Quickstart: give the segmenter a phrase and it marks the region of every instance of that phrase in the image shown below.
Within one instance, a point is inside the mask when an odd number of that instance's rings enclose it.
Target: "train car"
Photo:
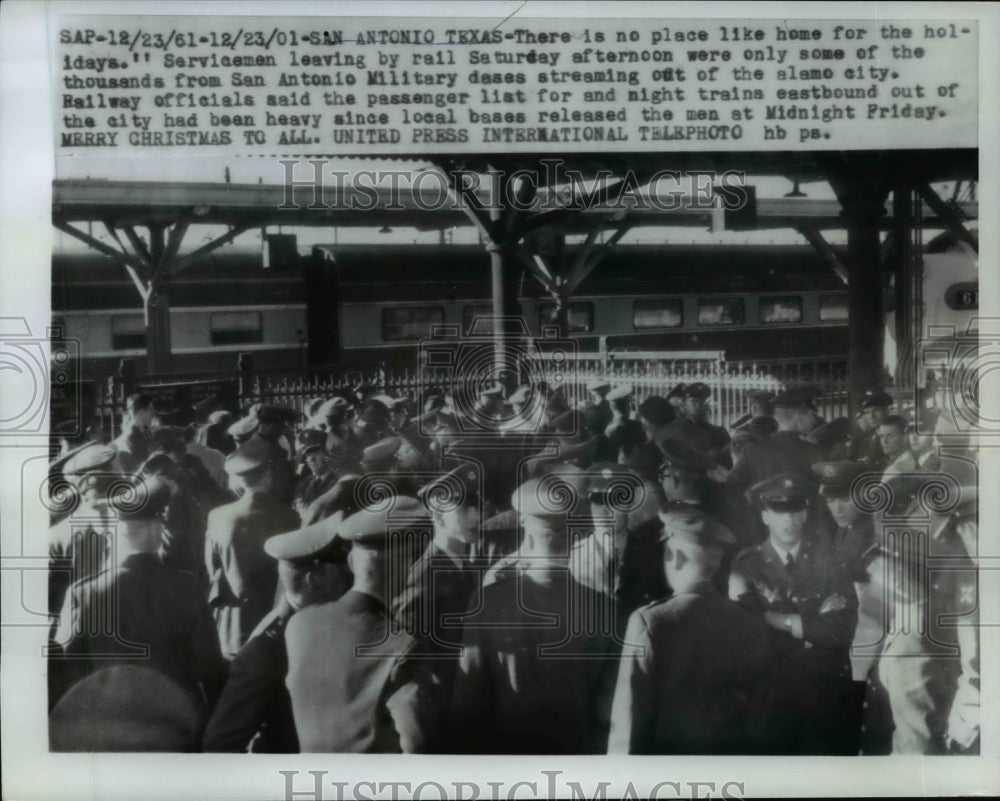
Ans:
[[[303,274],[297,263],[277,265],[265,271],[260,250],[232,247],[197,261],[171,281],[167,290],[170,303],[171,371],[177,373],[216,373],[236,370],[238,353],[250,352],[258,368],[272,368],[302,365],[308,357],[306,341],[307,321]],[[53,326],[81,353],[77,374],[84,381],[101,381],[116,372],[122,359],[134,358],[139,375],[145,372],[146,350],[146,321],[138,293],[116,261],[97,254],[56,254],[53,258],[52,302]]]
[[[680,351],[723,351],[729,359],[796,359],[845,357],[847,348],[847,303],[845,286],[809,247],[628,247],[607,256],[581,285],[568,306],[568,332],[581,352]],[[437,327],[447,324],[470,336],[475,319],[491,316],[489,258],[482,248],[383,248],[375,261],[370,250],[318,246],[314,255],[334,277],[338,295],[336,329],[325,334],[330,347],[320,357],[353,365],[381,362],[400,367],[415,365],[419,343]],[[542,327],[555,323],[556,305],[533,276],[521,275],[518,311],[530,336],[540,336]],[[320,314],[318,295],[309,295],[309,317]]]

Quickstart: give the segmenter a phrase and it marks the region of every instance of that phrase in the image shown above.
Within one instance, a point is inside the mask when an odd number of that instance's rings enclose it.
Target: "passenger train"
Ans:
[[[318,246],[309,255],[264,270],[260,252],[229,247],[192,265],[169,284],[172,373],[214,373],[235,371],[239,353],[251,353],[257,369],[327,364],[415,367],[419,342],[443,324],[469,335],[475,320],[490,316],[490,260],[484,248],[473,246]],[[720,246],[668,245],[621,247],[607,255],[581,283],[569,306],[569,333],[581,351],[721,351],[734,360],[846,358],[848,322],[846,286],[816,252],[807,246]],[[116,371],[121,358],[134,357],[139,375],[145,372],[146,336],[144,316],[136,291],[115,261],[99,255],[56,255],[53,260],[52,323],[80,345],[82,379],[101,380]],[[928,317],[951,319],[964,328],[978,307],[976,263],[963,246],[937,238],[924,257],[924,303]],[[519,312],[531,336],[554,321],[555,304],[535,277],[519,269]]]

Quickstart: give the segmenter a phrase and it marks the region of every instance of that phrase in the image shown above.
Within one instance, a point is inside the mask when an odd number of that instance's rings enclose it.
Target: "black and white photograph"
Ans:
[[[6,2],[0,13],[0,383],[4,795],[12,799],[222,798],[305,799],[721,798],[995,794],[1000,791],[997,718],[998,553],[995,497],[1000,347],[997,257],[998,182],[998,6],[968,3],[295,3]]]

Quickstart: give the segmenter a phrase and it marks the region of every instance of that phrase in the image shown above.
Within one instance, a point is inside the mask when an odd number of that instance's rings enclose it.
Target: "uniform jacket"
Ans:
[[[407,753],[423,751],[428,740],[431,717],[425,683],[418,661],[411,659],[416,642],[410,635],[393,629],[386,605],[368,594],[352,589],[335,602],[306,607],[294,615],[285,630],[289,664],[287,683],[302,752],[351,753]]]
[[[285,683],[288,665],[285,637],[285,628],[294,610],[283,598],[276,608],[263,619],[231,664],[229,677],[207,726],[204,737],[204,751],[212,752],[298,753],[298,743],[291,703]]]
[[[810,443],[797,433],[790,431],[779,431],[764,441],[748,443],[742,456],[730,473],[727,480],[742,490],[771,477],[786,472],[795,472],[812,477],[811,465],[822,460],[823,454],[820,446]]]
[[[750,734],[752,709],[761,692],[769,666],[768,635],[760,618],[718,594],[709,582],[695,591],[676,595],[668,600],[644,606],[630,617],[613,706],[609,753],[656,754],[746,754],[755,750]]]
[[[731,568],[730,596],[751,611],[801,615],[803,636],[800,640],[783,630],[768,626],[773,657],[769,709],[777,751],[784,753],[836,753],[843,743],[841,725],[845,695],[851,688],[851,670],[849,650],[857,622],[857,597],[849,576],[841,570],[832,550],[809,537],[803,539],[798,557],[790,574],[769,541],[737,553]],[[823,600],[836,593],[843,597],[846,605],[843,610],[819,613]]]
[[[150,445],[150,436],[148,430],[137,426],[129,426],[123,430],[119,437],[115,439],[112,443],[118,453],[116,459],[116,471],[129,474],[134,473],[142,464],[149,455]]]
[[[209,514],[205,560],[211,582],[209,599],[216,621],[223,655],[228,659],[234,658],[254,628],[271,609],[275,599],[277,580],[277,563],[263,551],[263,543],[269,536],[299,529],[299,519],[294,511],[281,505],[265,493],[248,493],[238,501],[216,508]]]
[[[106,512],[82,504],[74,513],[51,528],[49,532],[49,571],[48,575],[49,595],[49,612],[53,619],[53,630],[65,602],[67,591],[74,582],[93,576],[104,569],[108,558],[110,544],[109,537],[113,523]]]
[[[450,728],[462,753],[551,754],[603,753],[606,749],[611,705],[619,652],[613,637],[610,605],[562,571],[548,585],[537,584],[516,568],[505,571],[494,584],[484,587],[481,607],[471,609],[464,633],[464,646],[453,688]],[[576,632],[567,627],[570,619],[581,626]]]
[[[133,554],[124,558],[120,564],[74,584],[67,598],[56,639],[69,661],[50,661],[51,670],[65,670],[65,687],[90,672],[118,663],[139,664],[158,670],[179,684],[204,704],[214,702],[225,678],[225,667],[202,587],[194,575],[165,567],[155,554]]]
[[[882,471],[887,463],[886,458],[876,431],[866,433],[859,432],[850,439],[848,447],[848,459],[865,464],[871,471]]]

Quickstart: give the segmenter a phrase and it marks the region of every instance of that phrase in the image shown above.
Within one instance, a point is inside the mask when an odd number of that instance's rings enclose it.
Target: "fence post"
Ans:
[[[241,410],[248,408],[252,404],[253,384],[253,359],[251,353],[243,352],[238,355],[237,362],[237,366],[239,371],[238,384],[239,403]]]

